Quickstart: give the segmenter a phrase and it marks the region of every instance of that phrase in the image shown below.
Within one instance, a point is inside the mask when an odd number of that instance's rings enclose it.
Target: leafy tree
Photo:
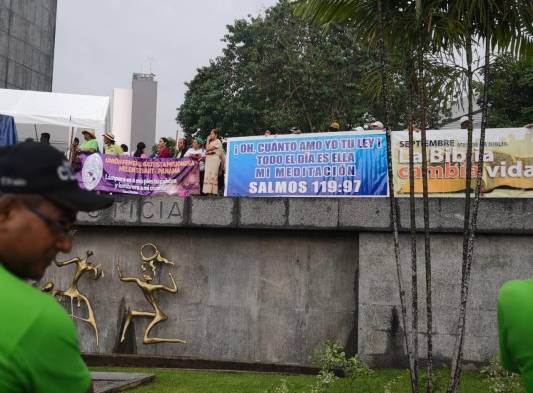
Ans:
[[[237,21],[229,27],[224,40],[226,44],[222,56],[212,61],[210,65],[200,69],[194,79],[189,84],[184,103],[178,110],[177,121],[188,131],[218,127],[226,134],[235,136],[256,134],[268,128],[279,132],[297,125],[307,132],[324,130],[333,121],[337,121],[342,125],[361,125],[366,112],[378,119],[385,120],[385,110],[380,99],[381,83],[377,50],[366,45],[354,27],[333,25],[326,32],[319,26],[305,22],[294,15],[294,3],[283,0],[275,6],[267,10],[264,16]],[[395,129],[404,129],[407,123],[406,111],[408,88],[405,84],[395,83],[404,72],[405,51],[398,49],[392,55],[389,76],[394,109],[391,114],[390,124]],[[428,122],[434,126],[441,119],[445,102],[445,96],[440,88],[435,88],[434,92],[438,98],[430,101]],[[447,72],[451,69],[441,66],[435,66],[431,74],[436,86],[447,80]]]
[[[533,61],[530,59],[516,60],[508,56],[500,56],[492,67],[489,82],[489,95],[490,115],[488,119],[489,127],[519,127],[533,122]]]

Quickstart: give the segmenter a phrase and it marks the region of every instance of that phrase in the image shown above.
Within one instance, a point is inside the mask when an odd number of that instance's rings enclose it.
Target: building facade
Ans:
[[[54,52],[56,24],[57,0],[0,0],[0,87],[3,88],[48,91],[52,91]]]
[[[152,144],[155,140],[156,128],[157,104],[157,93],[158,85],[155,79],[155,74],[151,73],[150,74],[134,73],[132,81],[132,99],[131,103],[132,107],[131,124],[131,139],[132,147],[142,140],[150,150]]]

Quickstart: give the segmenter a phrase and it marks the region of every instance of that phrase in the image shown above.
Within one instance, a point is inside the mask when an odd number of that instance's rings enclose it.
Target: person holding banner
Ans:
[[[145,154],[145,150],[146,146],[144,142],[140,141],[142,142],[137,143],[136,149],[133,155],[133,157],[142,158],[148,158],[148,155]]]
[[[213,129],[209,135],[206,148],[205,170],[203,188],[203,193],[209,195],[218,195],[218,184],[219,172],[224,172],[225,158],[225,153],[223,149],[222,143],[219,138],[220,135],[218,129]]]
[[[96,139],[94,130],[88,129],[82,130],[82,134],[85,140],[85,142],[80,145],[79,144],[78,152],[81,153],[90,154],[94,153],[99,152],[99,147],[98,143]]]
[[[331,123],[328,129],[329,132],[335,132],[340,131],[340,124],[336,121],[335,121]]]
[[[169,142],[167,138],[163,137],[162,138],[161,137],[157,146],[157,151],[156,158],[172,158],[171,155],[170,149],[168,148],[168,144]]]
[[[190,150],[187,145],[187,139],[184,137],[179,137],[176,142],[174,158],[181,158],[186,157],[186,153]]]
[[[104,153],[108,155],[114,155],[119,156],[123,155],[123,151],[121,147],[115,144],[115,136],[111,133],[106,133],[102,136],[104,136]]]
[[[194,160],[199,162],[200,180],[200,185],[202,185],[204,180],[205,168],[205,157],[206,155],[205,150],[203,147],[204,141],[201,137],[197,137],[192,140],[192,147],[188,149],[184,155],[185,158],[190,158]]]
[[[379,131],[384,130],[384,126],[382,122],[377,120],[370,124],[370,129],[372,130]]]

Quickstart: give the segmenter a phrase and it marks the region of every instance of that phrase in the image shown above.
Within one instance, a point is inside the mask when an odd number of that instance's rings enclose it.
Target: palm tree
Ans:
[[[463,259],[461,285],[461,295],[458,328],[458,336],[452,360],[451,374],[448,389],[449,393],[457,392],[459,386],[462,369],[463,349],[465,336],[466,314],[475,236],[477,225],[477,221],[483,166],[485,134],[488,112],[488,92],[490,68],[490,54],[492,49],[497,48],[501,51],[510,50],[515,56],[523,56],[530,53],[533,49],[533,1],[508,0],[502,1],[491,0],[487,1],[480,0],[468,2],[458,1],[452,3],[450,15],[457,15],[469,28],[465,30],[467,34],[465,38],[468,70],[467,74],[468,80],[469,114],[470,124],[467,150],[467,179],[465,213],[465,228],[463,236]],[[471,79],[473,75],[471,71],[471,43],[474,36],[485,40],[484,72],[484,80],[482,100],[482,120],[479,143],[479,156],[476,175],[475,192],[471,217],[470,214],[471,173],[468,168],[471,167],[472,135],[472,96]]]
[[[297,8],[299,14],[322,25],[333,23],[350,23],[356,27],[361,37],[371,45],[375,45],[378,38],[381,57],[382,93],[387,114],[389,109],[386,97],[387,89],[386,80],[385,41],[389,46],[407,43],[418,49],[419,88],[421,109],[422,146],[426,140],[425,125],[425,102],[424,53],[429,50],[434,53],[443,52],[451,53],[455,50],[464,51],[467,62],[465,72],[467,83],[468,109],[470,124],[468,131],[466,172],[462,275],[461,280],[461,299],[458,326],[458,335],[453,357],[448,392],[457,392],[461,375],[467,303],[481,183],[485,132],[488,109],[487,97],[491,50],[510,51],[517,56],[533,53],[533,0],[428,0],[415,2],[416,18],[413,23],[410,13],[400,12],[409,2],[397,0],[377,3],[380,24],[376,25],[369,23],[375,11],[376,2],[369,0],[301,0]],[[473,45],[481,38],[485,39],[484,87],[482,101],[482,127],[480,135],[480,156],[477,166],[474,201],[471,209],[472,175],[472,152],[473,138],[472,121],[474,92],[473,87]],[[423,175],[424,221],[426,268],[426,291],[429,296],[427,305],[428,321],[428,336],[431,336],[431,270],[429,232],[429,217],[427,195],[427,161],[423,154]],[[395,243],[395,255],[398,275],[404,330],[406,331],[406,315],[398,253],[397,222],[393,188],[391,184],[391,210]],[[410,357],[412,390],[416,391],[417,385],[412,351],[409,351],[407,332],[406,345]],[[428,338],[428,375],[431,376],[431,342]],[[396,12],[393,18],[388,18],[386,29],[383,23],[385,12]],[[431,381],[428,380],[427,391],[431,391]],[[389,165],[391,156],[389,151]]]
[[[326,26],[331,23],[349,23],[355,26],[362,39],[372,45],[378,44],[380,57],[381,94],[385,111],[385,123],[387,135],[387,145],[388,167],[391,218],[394,241],[394,251],[398,282],[406,351],[409,357],[411,384],[412,391],[418,393],[418,305],[417,282],[416,242],[415,211],[414,202],[413,155],[412,146],[410,152],[410,178],[412,191],[410,195],[411,221],[412,299],[412,349],[409,342],[407,323],[407,313],[399,253],[398,206],[395,196],[393,180],[390,123],[390,105],[388,89],[386,42],[391,42],[395,33],[391,32],[390,23],[386,24],[389,28],[385,29],[385,20],[388,10],[383,7],[383,1],[357,0],[335,1],[308,0],[299,2],[296,13],[311,21]],[[408,25],[405,20],[407,13],[403,13],[392,18],[387,18],[388,22],[392,20],[401,25]],[[389,9],[402,8],[392,2],[388,1]],[[378,18],[377,23],[369,23],[370,20],[375,20],[376,13]],[[409,136],[412,138],[412,128]]]
[[[419,33],[418,50],[418,75],[419,87],[420,119],[422,163],[423,208],[424,228],[425,275],[426,283],[426,318],[427,340],[427,357],[426,372],[427,376],[426,389],[426,393],[432,393],[433,389],[433,339],[432,278],[429,218],[428,183],[427,174],[428,170],[427,165],[427,151],[425,147],[427,142],[426,125],[426,99],[425,56],[428,41],[426,37],[427,25],[424,15],[426,15],[422,7],[422,0],[417,0],[416,5],[416,11],[417,29]]]

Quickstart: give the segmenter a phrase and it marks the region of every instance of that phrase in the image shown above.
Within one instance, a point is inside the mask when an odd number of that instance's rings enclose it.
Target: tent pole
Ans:
[[[35,136],[35,140],[36,142],[40,142],[38,135],[37,125],[35,124],[34,123]]]
[[[71,127],[69,131],[68,143],[67,152],[67,156],[70,162],[72,163],[73,159],[72,151],[72,147],[74,135],[74,127]]]

